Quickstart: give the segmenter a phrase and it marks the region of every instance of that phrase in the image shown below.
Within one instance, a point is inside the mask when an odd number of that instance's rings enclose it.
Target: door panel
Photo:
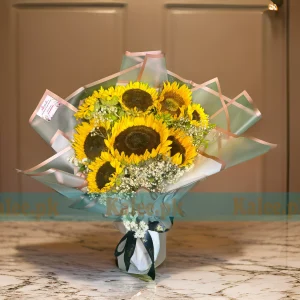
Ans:
[[[4,115],[1,120],[6,127],[5,134],[1,134],[1,178],[0,182],[2,191],[43,191],[47,189],[32,179],[16,175],[15,168],[25,169],[38,163],[53,154],[51,150],[29,125],[28,120],[46,88],[62,97],[66,97],[79,87],[118,71],[123,51],[140,51],[161,49],[166,53],[168,69],[194,82],[201,83],[215,77],[219,78],[223,94],[233,98],[246,88],[263,114],[263,120],[250,132],[256,137],[278,144],[277,148],[265,156],[223,172],[198,185],[195,190],[216,192],[229,191],[284,191],[286,187],[286,70],[286,14],[284,6],[277,12],[267,12],[268,0],[219,0],[163,1],[129,0],[125,2],[110,1],[58,0],[54,1],[38,0],[23,0],[11,1],[1,1],[1,9],[0,13],[7,42],[6,53],[6,75],[1,82],[5,84],[2,101],[9,99],[6,108],[9,113]]]
[[[123,44],[124,33],[123,29],[124,7],[87,7],[63,7],[55,6],[47,7],[24,6],[16,8],[16,24],[18,51],[18,80],[19,90],[18,105],[19,133],[21,149],[19,153],[19,168],[26,169],[54,154],[50,148],[32,129],[28,123],[28,118],[36,106],[38,100],[47,88],[59,95],[66,96],[81,86],[118,71],[124,49]],[[29,177],[21,176],[21,191],[45,191],[45,187],[35,182]]]
[[[167,5],[165,31],[166,40],[165,49],[167,56],[168,68],[184,77],[198,83],[207,81],[215,77],[219,78],[223,94],[233,98],[245,89],[251,96],[262,113],[263,119],[249,132],[253,135],[279,145],[273,152],[218,174],[206,181],[198,184],[194,190],[216,192],[245,192],[286,191],[286,99],[285,76],[285,33],[284,12],[277,16],[266,10],[265,6],[258,3],[251,5],[240,2],[240,5],[232,6],[228,0],[228,5],[212,5],[208,6],[203,3],[196,5],[187,5],[181,4]]]

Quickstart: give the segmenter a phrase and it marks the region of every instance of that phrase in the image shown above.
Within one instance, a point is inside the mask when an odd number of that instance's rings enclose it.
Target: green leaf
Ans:
[[[115,115],[111,114],[109,115],[109,119],[110,119],[114,121],[115,121],[119,118]]]
[[[80,172],[81,172],[85,171],[86,167],[87,166],[84,165],[80,166],[79,171]]]
[[[103,99],[101,99],[101,103],[104,105],[109,106],[114,106],[118,104],[119,103],[119,99],[118,96],[113,96],[111,100]]]
[[[126,113],[122,110],[119,110],[118,115],[119,113],[119,117],[123,117],[125,114]]]
[[[99,101],[96,101],[94,105],[94,108],[96,112],[99,111],[99,110],[101,106]]]

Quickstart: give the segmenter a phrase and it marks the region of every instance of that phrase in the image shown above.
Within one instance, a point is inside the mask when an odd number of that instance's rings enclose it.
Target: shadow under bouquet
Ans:
[[[166,259],[166,232],[171,229],[176,214],[180,214],[180,202],[185,194],[199,181],[230,167],[268,152],[274,145],[255,138],[246,137],[242,134],[262,117],[246,91],[231,100],[223,95],[217,78],[202,84],[196,84],[180,77],[167,69],[164,55],[159,51],[134,53],[126,52],[123,58],[120,72],[80,88],[68,97],[64,99],[47,90],[30,119],[30,124],[49,145],[55,150],[56,154],[33,168],[22,172],[73,200],[72,208],[97,212],[114,221],[117,229],[124,234],[115,251],[116,262],[120,269],[129,273],[147,275],[155,280],[155,268]]]

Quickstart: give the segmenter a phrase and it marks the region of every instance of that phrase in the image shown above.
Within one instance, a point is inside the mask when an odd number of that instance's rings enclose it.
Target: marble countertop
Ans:
[[[156,282],[147,282],[128,274],[123,273],[116,267],[113,252],[122,235],[110,223],[82,222],[2,222],[0,233],[0,300],[13,299],[66,299],[79,300],[100,299],[185,299],[230,300],[236,299],[251,300],[285,300],[300,299],[300,241],[299,236],[300,222],[201,222],[197,223],[177,222],[168,234],[167,241],[167,259],[157,270]]]

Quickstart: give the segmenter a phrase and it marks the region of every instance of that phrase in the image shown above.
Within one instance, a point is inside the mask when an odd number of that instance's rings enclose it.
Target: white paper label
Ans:
[[[44,100],[37,113],[37,115],[46,120],[47,121],[51,121],[52,118],[60,105],[60,103],[49,95],[47,95]]]

